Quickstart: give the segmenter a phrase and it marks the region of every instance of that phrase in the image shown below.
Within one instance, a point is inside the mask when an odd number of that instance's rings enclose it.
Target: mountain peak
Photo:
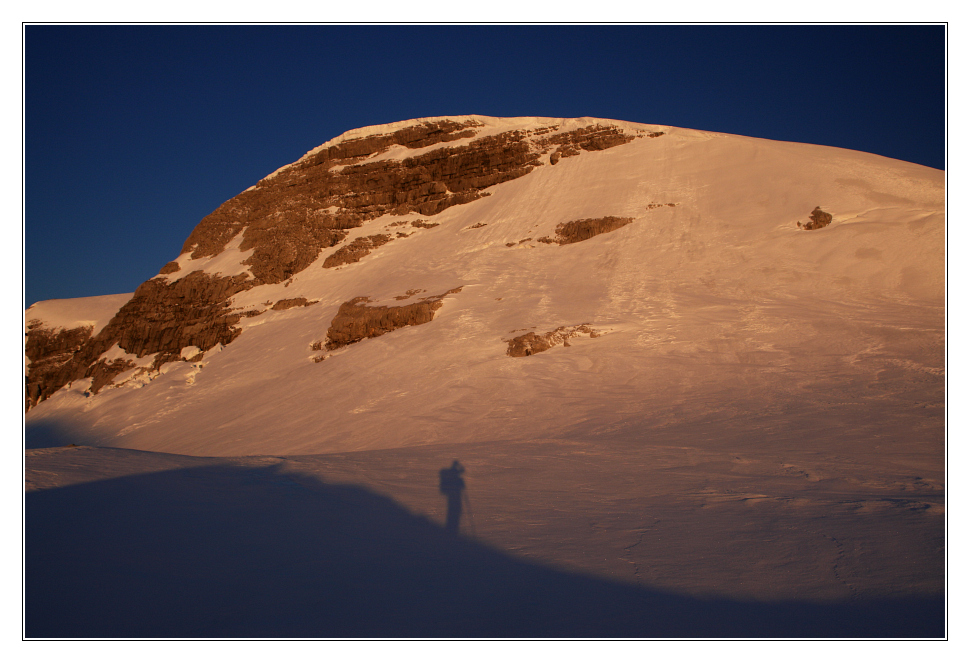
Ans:
[[[28,422],[63,421],[111,445],[207,455],[332,451],[457,441],[639,434],[657,427],[708,415],[683,409],[686,402],[733,403],[738,415],[813,400],[844,383],[876,397],[889,366],[913,366],[923,376],[942,370],[937,355],[879,334],[887,324],[926,328],[928,337],[942,338],[944,179],[941,172],[864,153],[598,118],[498,118],[470,115],[416,119],[347,131],[260,181],[202,219],[176,255],[96,329],[74,332],[99,316],[78,311],[76,328],[62,318],[26,328]]]

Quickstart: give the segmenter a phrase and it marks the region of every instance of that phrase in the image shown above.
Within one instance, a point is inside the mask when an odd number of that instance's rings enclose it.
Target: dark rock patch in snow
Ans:
[[[536,240],[545,243],[555,243],[561,245],[572,244],[587,240],[597,235],[614,231],[628,224],[633,222],[633,218],[608,216],[594,219],[582,219],[559,224],[556,229],[556,238],[542,237]]]
[[[272,310],[277,311],[287,310],[296,307],[303,307],[310,306],[319,302],[319,300],[314,300],[312,301],[308,300],[304,297],[300,297],[296,298],[279,300],[272,306]]]
[[[374,249],[379,247],[393,240],[392,236],[385,234],[378,234],[358,238],[346,246],[342,247],[326,258],[323,264],[323,268],[333,268],[338,266],[357,262],[367,255]]]
[[[408,299],[413,296],[422,292],[426,291],[422,289],[412,289],[407,291],[404,295],[399,295],[394,297],[394,299],[399,300],[403,300]]]
[[[798,221],[798,226],[806,230],[813,230],[822,228],[828,225],[832,222],[832,215],[821,210],[821,208],[817,206],[810,215],[810,222],[803,224]]]
[[[559,345],[569,346],[568,339],[581,335],[586,335],[593,339],[603,334],[586,324],[571,326],[562,326],[552,331],[541,334],[531,332],[518,336],[507,341],[508,345],[507,355],[513,357],[524,357],[539,353]]]
[[[333,160],[361,158],[380,153],[395,145],[399,145],[413,149],[423,148],[440,143],[450,142],[464,138],[474,137],[475,133],[474,128],[482,125],[473,119],[462,122],[456,122],[452,120],[443,120],[435,122],[425,122],[403,128],[388,134],[380,134],[345,140],[317,154],[327,160]]]
[[[439,295],[427,297],[410,304],[395,306],[367,306],[371,299],[367,297],[357,297],[341,305],[329,328],[327,336],[326,349],[331,350],[369,338],[375,337],[403,327],[425,324],[433,319],[435,311],[441,307],[444,297],[461,291],[460,287]]]
[[[634,140],[638,136],[626,134],[620,127],[596,124],[580,128],[573,131],[555,134],[536,142],[545,148],[554,150],[550,156],[550,164],[555,165],[562,158],[566,158],[578,155],[582,151],[600,151],[628,143]]]
[[[122,373],[135,367],[135,364],[129,360],[123,359],[117,359],[110,361],[102,359],[95,363],[86,373],[86,377],[92,377],[92,383],[89,391],[95,395],[104,387],[113,383],[115,377]]]
[[[418,228],[428,229],[436,227],[441,224],[435,223],[431,223],[420,220],[416,220],[411,222],[411,226]]]

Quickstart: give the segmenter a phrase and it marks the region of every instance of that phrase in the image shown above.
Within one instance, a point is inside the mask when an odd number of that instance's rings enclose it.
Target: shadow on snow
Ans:
[[[528,637],[943,637],[943,597],[928,597],[849,604],[767,603],[699,599],[626,585],[521,560],[473,540],[458,536],[425,518],[412,514],[390,499],[357,486],[328,484],[311,477],[282,473],[275,467],[245,468],[217,465],[138,475],[28,493],[25,500],[25,634],[29,638],[343,637]]]

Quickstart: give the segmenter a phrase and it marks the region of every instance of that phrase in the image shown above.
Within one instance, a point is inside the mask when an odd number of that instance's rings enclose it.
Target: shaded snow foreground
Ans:
[[[793,602],[768,603],[698,599],[616,583],[517,559],[486,545],[454,535],[425,518],[410,513],[390,499],[353,485],[335,485],[279,471],[276,466],[248,467],[218,464],[132,476],[28,493],[26,500],[26,637],[35,638],[360,637],[941,637],[943,602],[940,598],[885,599],[854,604]]]

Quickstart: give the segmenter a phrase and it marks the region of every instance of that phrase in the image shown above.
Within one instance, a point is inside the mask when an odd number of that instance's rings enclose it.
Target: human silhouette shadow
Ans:
[[[458,534],[462,512],[462,500],[465,488],[465,483],[462,477],[465,469],[458,460],[454,460],[450,467],[442,468],[439,472],[439,491],[447,497],[446,530],[454,534]]]
[[[25,497],[24,632],[27,638],[445,638],[943,637],[945,608],[941,596],[913,597],[863,603],[821,604],[802,602],[767,603],[702,599],[614,582],[520,559],[475,540],[457,536],[423,516],[412,514],[389,498],[355,485],[337,485],[270,467],[215,465],[134,475],[26,493]]]

